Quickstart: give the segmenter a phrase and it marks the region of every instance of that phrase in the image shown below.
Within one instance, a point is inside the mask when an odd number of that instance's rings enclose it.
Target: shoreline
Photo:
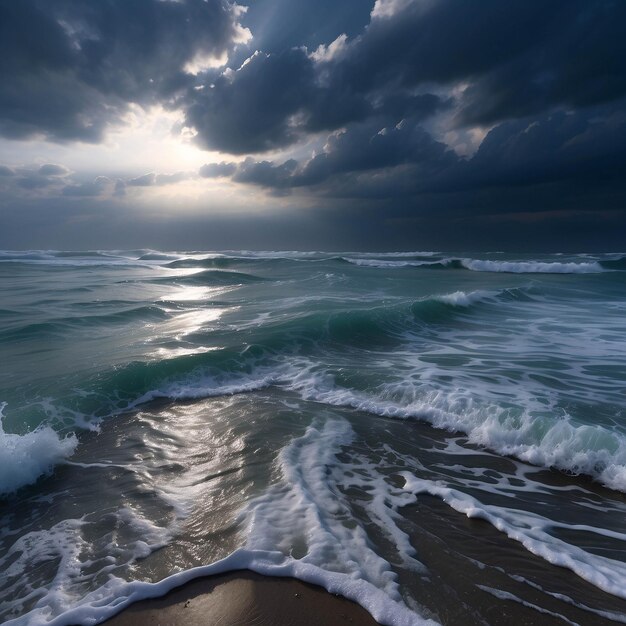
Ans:
[[[210,626],[214,625],[227,626],[280,626],[345,626],[351,624],[355,626],[379,626],[378,622],[360,605],[338,594],[329,593],[322,587],[291,578],[260,575],[249,570],[239,570],[194,579],[172,590],[160,597],[137,601],[102,623],[108,626],[154,626],[161,625]]]

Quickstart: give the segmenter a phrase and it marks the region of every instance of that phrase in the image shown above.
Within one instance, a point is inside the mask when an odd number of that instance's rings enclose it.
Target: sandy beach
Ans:
[[[208,626],[264,625],[301,626],[344,626],[348,624],[363,626],[374,626],[378,623],[359,605],[340,596],[328,593],[323,588],[293,579],[265,577],[248,571],[239,571],[226,574],[194,580],[162,597],[138,602],[104,623],[108,626]]]

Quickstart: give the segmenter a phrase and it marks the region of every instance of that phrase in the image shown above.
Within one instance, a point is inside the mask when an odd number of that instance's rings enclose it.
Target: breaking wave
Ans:
[[[40,477],[51,472],[56,465],[72,455],[77,445],[77,438],[72,434],[61,438],[50,426],[41,426],[35,430],[22,435],[5,432],[2,425],[3,412],[6,406],[5,402],[0,404],[0,467],[4,468],[0,476],[0,496],[12,493],[21,487],[32,484]]]

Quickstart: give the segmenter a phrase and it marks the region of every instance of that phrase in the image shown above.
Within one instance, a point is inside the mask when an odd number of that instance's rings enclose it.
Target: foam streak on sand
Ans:
[[[175,574],[157,583],[135,581],[129,583],[113,576],[106,585],[84,597],[80,604],[49,620],[40,612],[36,618],[32,614],[5,622],[5,626],[26,626],[36,623],[47,626],[70,626],[75,623],[87,626],[99,623],[111,617],[130,605],[141,600],[160,597],[172,590],[198,578],[246,569],[262,575],[278,577],[289,577],[323,587],[331,593],[336,593],[361,605],[383,626],[437,626],[437,621],[422,618],[402,605],[393,602],[380,590],[367,583],[344,574],[325,571],[318,567],[289,558],[278,552],[251,551],[242,549],[221,560],[210,565],[193,568]]]
[[[405,489],[414,494],[427,494],[440,498],[452,508],[470,518],[484,519],[512,539],[519,542],[530,552],[553,564],[569,569],[588,582],[608,593],[626,599],[626,563],[593,554],[550,535],[547,530],[552,527],[559,527],[556,523],[538,515],[504,507],[483,504],[471,496],[437,482],[420,479],[408,472],[400,472],[405,481]],[[607,532],[600,529],[588,529],[603,534]],[[626,534],[621,534],[620,539],[626,542]]]
[[[354,527],[351,511],[328,468],[337,467],[337,456],[342,446],[352,442],[353,431],[345,420],[329,420],[324,423],[309,427],[304,434],[287,445],[279,454],[280,481],[263,494],[246,505],[239,515],[246,545],[226,558],[207,566],[197,567],[173,575],[158,583],[128,582],[114,577],[97,590],[80,599],[64,596],[51,603],[62,613],[55,615],[47,614],[48,601],[25,616],[7,622],[7,626],[22,626],[36,621],[47,626],[68,626],[75,623],[92,624],[108,618],[130,604],[141,599],[158,597],[195,578],[243,569],[269,576],[292,577],[324,588],[356,602],[368,611],[379,623],[391,626],[435,626],[435,621],[421,617],[405,606],[390,564],[372,550],[366,531],[357,523]],[[381,497],[406,504],[409,500],[401,494],[384,493]],[[292,557],[293,546],[300,545],[303,553]],[[398,547],[404,551],[410,545],[407,541]],[[397,529],[396,537],[402,542],[402,533]]]

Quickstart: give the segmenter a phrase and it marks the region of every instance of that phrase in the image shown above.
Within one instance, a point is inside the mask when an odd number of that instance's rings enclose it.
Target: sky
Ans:
[[[250,0],[245,5],[219,0],[0,0],[0,249],[214,249],[626,251],[626,2],[619,0]]]

